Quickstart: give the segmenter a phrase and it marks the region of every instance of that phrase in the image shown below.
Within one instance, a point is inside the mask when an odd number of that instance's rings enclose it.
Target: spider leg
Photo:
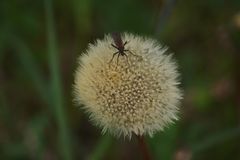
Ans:
[[[142,57],[133,53],[129,50],[125,50],[123,51],[128,52],[132,55],[136,57],[137,57],[142,60]]]
[[[139,56],[133,53],[129,50],[125,50],[123,51],[128,52],[134,56],[138,56],[137,57]]]
[[[111,43],[111,46],[117,49],[118,49],[118,47]]]
[[[130,66],[129,60],[127,55],[125,54],[123,55],[126,57],[128,65]]]
[[[116,55],[117,54],[120,52],[118,51],[114,53],[111,59],[108,63],[110,64]],[[118,57],[119,57],[119,56],[118,55]]]
[[[118,54],[117,59],[117,66],[118,64],[120,54]]]
[[[130,41],[125,41],[123,45],[124,46]]]

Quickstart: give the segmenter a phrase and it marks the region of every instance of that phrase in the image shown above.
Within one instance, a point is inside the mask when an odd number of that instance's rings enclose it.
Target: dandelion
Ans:
[[[129,41],[125,46],[126,50],[130,50],[133,54],[126,53],[127,56],[120,56],[118,62],[116,57],[109,63],[113,55],[118,50],[110,45],[113,41],[112,37],[108,35],[102,40],[97,40],[95,44],[91,44],[83,55],[79,57],[79,65],[75,73],[74,92],[74,98],[78,104],[83,104],[83,108],[89,115],[94,124],[100,127],[104,133],[109,132],[114,135],[127,137],[131,138],[133,133],[139,136],[146,135],[152,136],[155,132],[162,130],[178,119],[179,102],[182,97],[181,92],[179,88],[178,73],[176,64],[171,54],[167,54],[167,48],[162,46],[155,40],[126,33],[122,35],[122,41]]]

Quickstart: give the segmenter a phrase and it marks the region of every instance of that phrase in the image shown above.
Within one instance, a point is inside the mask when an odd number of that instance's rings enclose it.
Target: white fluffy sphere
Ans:
[[[105,132],[108,131],[113,134],[118,136],[122,135],[131,138],[132,134],[141,135],[151,135],[157,131],[162,130],[169,124],[178,119],[179,101],[182,97],[178,84],[179,84],[177,67],[170,54],[166,54],[167,49],[154,40],[126,33],[121,36],[123,42],[128,41],[124,48],[132,52],[125,51],[126,56],[120,56],[117,64],[117,54],[111,62],[114,53],[119,51],[110,45],[115,43],[111,36],[107,35],[103,40],[97,40],[96,44],[91,44],[84,54],[79,57],[79,65],[75,73],[74,96],[78,104],[83,104],[84,108],[89,114],[91,120]]]

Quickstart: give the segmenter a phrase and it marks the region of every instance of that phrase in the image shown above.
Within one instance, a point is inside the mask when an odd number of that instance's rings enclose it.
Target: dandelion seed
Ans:
[[[102,40],[97,40],[96,44],[91,44],[85,53],[79,59],[79,65],[75,73],[74,94],[75,99],[78,104],[83,104],[85,110],[89,115],[94,124],[100,127],[104,133],[107,131],[114,135],[118,136],[122,135],[131,138],[132,134],[140,135],[148,135],[152,136],[155,132],[162,130],[167,126],[177,120],[179,108],[179,102],[182,97],[181,92],[178,86],[179,83],[178,78],[179,75],[175,61],[172,60],[172,56],[166,53],[167,49],[163,47],[155,40],[132,35],[127,33],[122,35],[123,42],[127,41],[126,50],[130,50],[138,56],[128,55],[128,61],[123,57],[119,57],[118,62],[109,64],[115,50],[111,45],[113,41],[112,37],[108,35]]]

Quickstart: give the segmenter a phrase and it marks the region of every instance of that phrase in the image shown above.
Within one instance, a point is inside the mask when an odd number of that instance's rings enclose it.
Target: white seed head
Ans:
[[[111,42],[114,44],[112,37],[108,35],[102,40],[97,40],[96,44],[90,44],[88,50],[83,55],[79,57],[79,65],[75,73],[74,94],[75,99],[78,104],[83,104],[85,111],[89,112],[90,118],[94,124],[101,127],[104,133],[107,131],[117,136],[123,135],[131,138],[132,134],[141,135],[148,135],[152,136],[156,131],[163,130],[169,124],[178,119],[179,101],[182,98],[181,91],[178,87],[179,81],[176,63],[172,60],[172,56],[166,53],[167,49],[152,39],[140,37],[125,33],[121,36],[123,41],[129,41],[125,46],[126,51],[124,52],[127,56],[120,55],[117,64],[118,54],[111,61],[113,54],[119,50],[111,46]]]

